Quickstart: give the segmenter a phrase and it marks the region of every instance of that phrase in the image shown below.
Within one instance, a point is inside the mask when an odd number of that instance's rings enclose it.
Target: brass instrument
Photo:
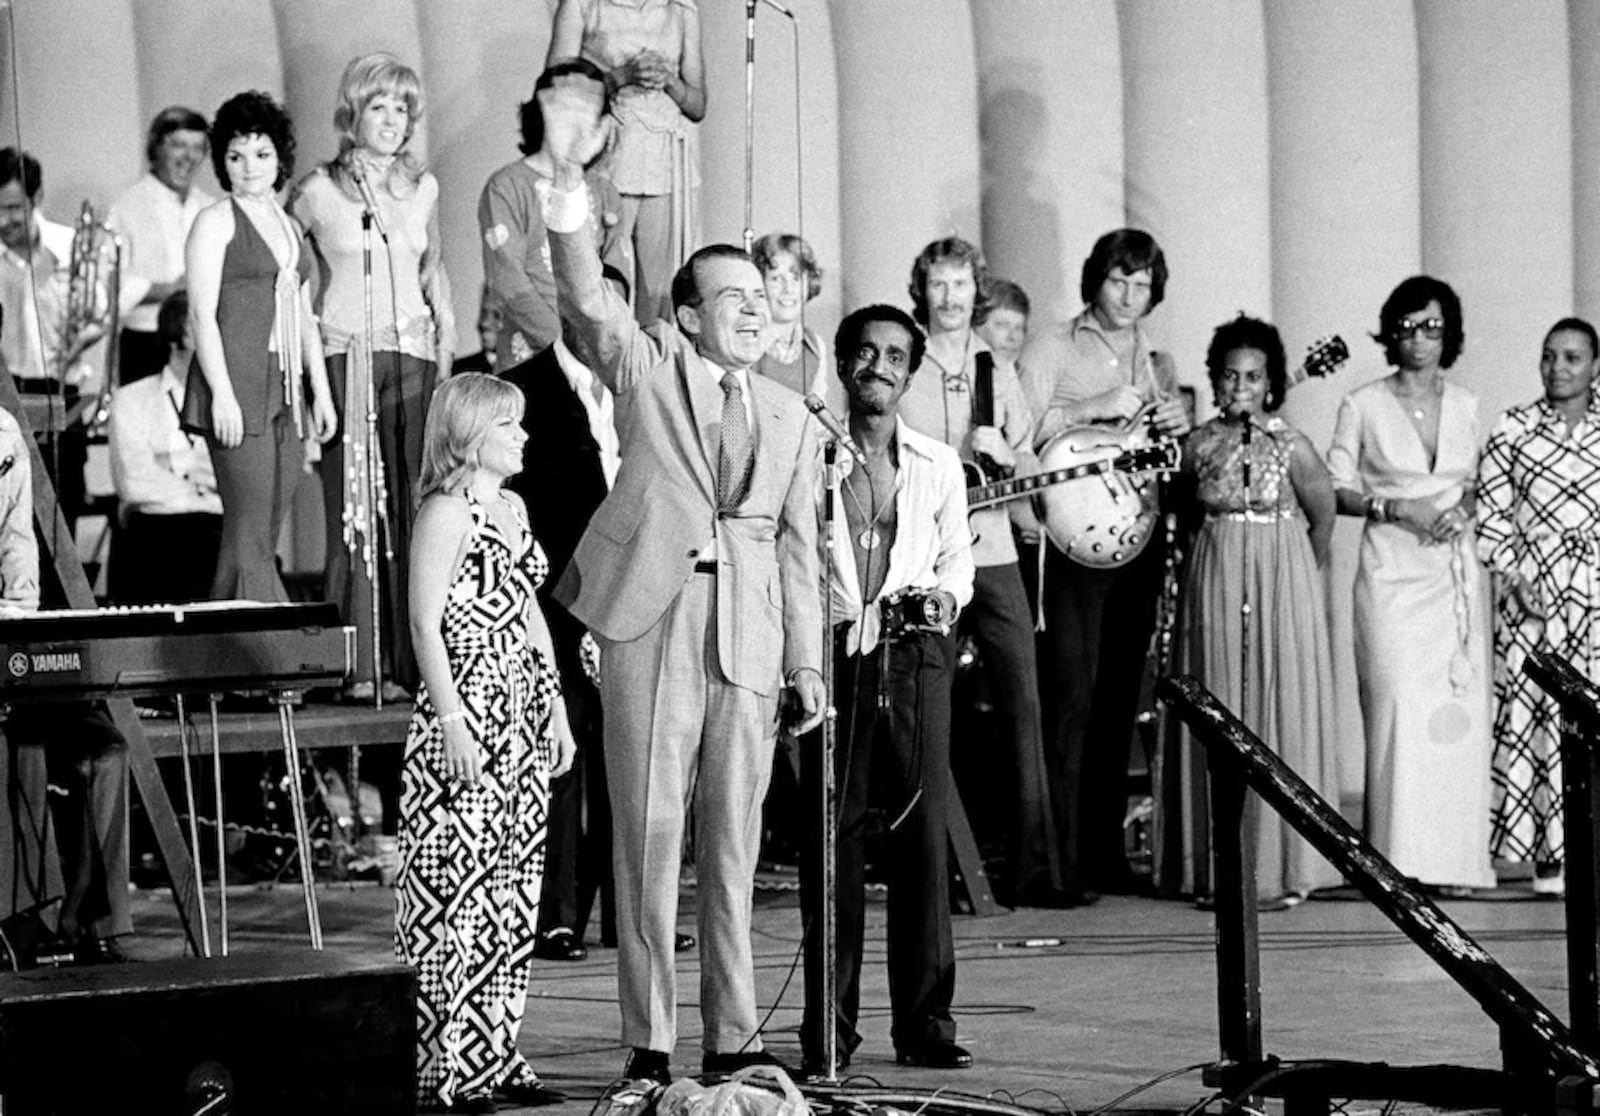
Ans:
[[[70,371],[94,344],[104,341],[104,359],[98,394],[75,409],[66,425],[86,415],[92,432],[99,431],[108,419],[111,394],[118,382],[121,276],[123,241],[110,226],[98,218],[90,200],[82,203],[71,246],[65,303],[55,355],[55,376],[64,388],[71,383]]]

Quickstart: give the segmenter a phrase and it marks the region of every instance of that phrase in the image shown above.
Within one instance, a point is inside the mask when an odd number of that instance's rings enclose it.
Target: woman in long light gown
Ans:
[[[1402,872],[1428,885],[1449,889],[1495,885],[1489,855],[1490,687],[1483,578],[1471,539],[1481,431],[1477,396],[1442,376],[1461,353],[1463,334],[1459,299],[1447,283],[1424,275],[1402,281],[1383,306],[1378,337],[1395,372],[1344,397],[1327,457],[1341,514],[1364,517],[1365,526],[1354,593],[1355,650],[1366,739],[1365,817],[1367,838]]]
[[[1193,431],[1184,443],[1183,469],[1193,477],[1204,520],[1194,542],[1186,576],[1178,655],[1180,672],[1193,674],[1230,708],[1315,791],[1337,806],[1336,728],[1331,657],[1323,583],[1335,513],[1333,488],[1320,456],[1303,434],[1277,414],[1287,388],[1286,356],[1277,330],[1268,323],[1242,315],[1216,329],[1206,360],[1220,415]],[[1209,809],[1204,751],[1186,730],[1180,737],[1177,776],[1163,788],[1164,824],[1181,826],[1182,862],[1177,871],[1163,872],[1163,886],[1202,898],[1211,895]],[[1302,839],[1282,816],[1256,802],[1255,861],[1260,901],[1267,910],[1293,906],[1316,888],[1337,885],[1340,875]],[[1253,619],[1247,632],[1241,608],[1248,599]]]

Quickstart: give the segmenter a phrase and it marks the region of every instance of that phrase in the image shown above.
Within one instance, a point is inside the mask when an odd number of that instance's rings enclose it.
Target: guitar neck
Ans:
[[[985,484],[968,488],[967,493],[969,511],[1006,502],[1031,494],[1039,489],[1097,473],[1110,472],[1114,467],[1114,462],[1110,459],[1051,471],[1044,473]]]

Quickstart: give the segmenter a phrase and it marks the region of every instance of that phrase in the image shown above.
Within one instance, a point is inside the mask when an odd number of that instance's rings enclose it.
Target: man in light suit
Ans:
[[[676,321],[641,330],[625,302],[602,281],[580,166],[598,139],[585,123],[600,92],[578,75],[541,95],[547,132],[559,132],[556,183],[543,204],[561,310],[578,354],[614,391],[622,464],[611,491],[594,515],[557,587],[556,596],[600,642],[605,751],[612,795],[623,1040],[633,1048],[624,1075],[666,1081],[676,1036],[674,937],[684,819],[693,808],[702,971],[703,1071],[722,1074],[771,1057],[760,1046],[749,937],[750,906],[763,799],[771,769],[781,687],[792,687],[799,707],[795,728],[804,731],[819,721],[827,701],[820,673],[822,631],[815,500],[817,432],[797,395],[749,371],[764,353],[769,319],[762,277],[748,255],[726,244],[702,249],[678,272],[671,287]]]

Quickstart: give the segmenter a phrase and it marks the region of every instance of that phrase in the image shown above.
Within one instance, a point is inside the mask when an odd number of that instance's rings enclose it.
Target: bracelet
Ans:
[[[437,719],[441,726],[452,722],[464,720],[466,716],[464,709],[458,708],[447,713],[439,714]]]
[[[1370,494],[1364,497],[1363,505],[1365,518],[1378,522],[1388,522],[1390,518],[1389,500]]]

